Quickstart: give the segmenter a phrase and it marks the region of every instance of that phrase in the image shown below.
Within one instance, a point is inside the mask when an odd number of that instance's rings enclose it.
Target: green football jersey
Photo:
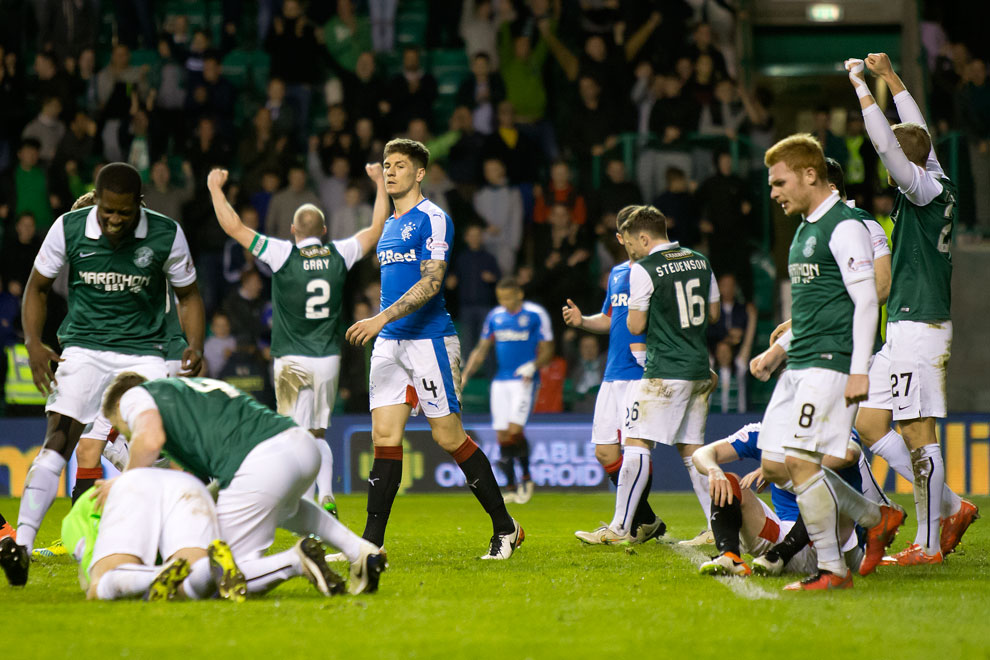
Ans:
[[[855,210],[838,201],[814,223],[803,219],[795,231],[789,251],[788,270],[792,288],[792,321],[793,339],[788,354],[788,368],[797,369],[818,367],[849,373],[853,345],[852,324],[854,305],[846,289],[841,270],[829,246],[833,231],[842,222],[851,220],[862,223]],[[862,256],[872,260],[872,254]]]
[[[952,260],[950,251],[956,204],[956,187],[948,178],[941,178],[942,192],[924,207],[912,203],[902,194],[898,194],[891,217],[894,222],[891,290],[887,302],[889,322],[904,320],[923,322],[938,322],[950,320]]]
[[[63,264],[68,268],[68,313],[58,332],[61,345],[139,355],[164,355],[168,338],[165,321],[167,270],[181,286],[195,281],[195,273],[184,237],[174,220],[144,208],[133,234],[114,247],[101,232],[94,206],[64,214],[51,230],[62,235],[46,237],[35,266],[45,277],[54,277]]]
[[[171,286],[167,288],[165,318],[167,341],[165,355],[165,360],[182,360],[184,351],[188,347],[188,343],[181,326],[177,308],[177,298]]]
[[[649,300],[646,334],[647,356],[643,378],[665,378],[681,380],[703,380],[709,378],[709,355],[707,345],[708,309],[712,293],[713,272],[708,259],[700,253],[674,243],[639,260],[632,268],[643,267],[650,279],[652,290]],[[630,309],[635,295],[631,283],[630,296]],[[640,275],[631,273],[631,279]]]
[[[204,482],[216,477],[222,488],[228,486],[249,451],[269,438],[296,426],[292,420],[276,413],[259,403],[255,399],[225,382],[206,378],[167,378],[146,382],[140,386],[149,392],[154,400],[162,419],[166,435],[163,453]]]
[[[344,287],[348,268],[354,261],[356,241],[323,244],[317,239],[305,239],[297,245],[287,241],[269,238],[258,234],[252,243],[250,251],[273,269],[272,305],[273,309],[271,349],[272,357],[292,356],[323,357],[339,354]],[[346,258],[338,249],[338,245],[345,246],[351,259]]]

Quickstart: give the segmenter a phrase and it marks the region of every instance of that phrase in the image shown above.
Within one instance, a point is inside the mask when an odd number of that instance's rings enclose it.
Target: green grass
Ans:
[[[990,525],[980,520],[967,533],[961,550],[943,566],[908,569],[880,568],[874,576],[856,579],[853,591],[797,594],[779,592],[787,579],[752,579],[755,593],[777,598],[746,599],[716,579],[698,576],[691,560],[668,544],[648,543],[629,553],[620,548],[581,546],[572,531],[590,528],[611,515],[612,496],[605,494],[537,494],[529,504],[509,508],[525,527],[528,538],[516,556],[506,562],[480,562],[474,558],[487,550],[488,520],[470,495],[408,495],[397,498],[386,543],[391,566],[375,596],[323,598],[302,578],[285,583],[266,596],[238,605],[226,602],[86,602],[77,584],[75,564],[67,557],[33,563],[28,587],[19,590],[0,583],[0,627],[5,658],[169,657],[267,657],[388,658],[450,658],[661,657],[682,658],[853,657],[949,659],[990,657],[987,624],[990,607]],[[701,512],[693,495],[654,495],[654,506],[668,523],[670,537],[692,537],[702,526]],[[344,521],[356,530],[364,527],[364,496],[342,496],[338,499]],[[39,544],[53,540],[69,502],[59,499],[39,533]],[[0,511],[14,518],[18,501],[0,498]],[[904,547],[915,531],[909,520],[894,548]],[[292,537],[280,531],[275,548],[289,547]],[[990,511],[990,497],[974,500],[985,511]],[[900,499],[912,514],[911,501]]]

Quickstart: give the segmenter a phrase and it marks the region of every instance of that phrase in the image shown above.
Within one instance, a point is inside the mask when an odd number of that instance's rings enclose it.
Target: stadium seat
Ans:
[[[250,79],[251,69],[254,57],[253,51],[249,51],[237,49],[232,51],[224,58],[222,63],[223,69],[223,76],[230,80],[238,89],[242,89],[249,83]]]
[[[456,95],[457,90],[464,78],[471,74],[465,51],[455,49],[453,50],[435,50],[430,52],[429,61],[429,70],[438,83],[438,91],[441,96],[448,95]]]
[[[138,49],[131,52],[131,65],[140,67],[146,65],[147,65],[153,69],[160,63],[160,58],[156,50],[146,49]]]
[[[399,4],[395,22],[397,46],[401,48],[408,45],[419,46],[424,46],[427,28],[429,11],[428,4],[425,0],[407,0]]]

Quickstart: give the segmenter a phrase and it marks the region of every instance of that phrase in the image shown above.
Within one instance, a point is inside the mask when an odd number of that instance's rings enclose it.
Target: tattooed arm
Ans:
[[[420,267],[421,279],[391,305],[373,317],[357,322],[348,329],[345,335],[347,341],[355,345],[363,345],[378,335],[387,323],[406,317],[419,309],[440,292],[447,264],[444,260],[431,259],[422,261]]]

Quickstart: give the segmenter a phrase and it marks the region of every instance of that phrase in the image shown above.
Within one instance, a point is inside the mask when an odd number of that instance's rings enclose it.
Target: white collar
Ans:
[[[840,201],[839,195],[837,191],[833,191],[816,209],[803,218],[810,223],[815,223],[829,211],[834,205]]]
[[[655,246],[651,249],[650,254],[653,254],[660,251],[678,248],[680,243],[676,242],[672,242],[659,244]]]
[[[93,206],[87,216],[85,234],[86,238],[93,240],[98,240],[102,234],[102,229],[99,223],[97,212],[97,206]],[[148,222],[145,209],[140,208],[140,218],[134,233],[135,238],[142,239],[146,237],[148,232]]]
[[[855,208],[855,200],[853,200],[847,199],[844,203],[850,208]]]
[[[299,248],[307,247],[313,245],[318,245],[322,244],[322,240],[318,237],[307,237],[296,242],[296,246]]]

